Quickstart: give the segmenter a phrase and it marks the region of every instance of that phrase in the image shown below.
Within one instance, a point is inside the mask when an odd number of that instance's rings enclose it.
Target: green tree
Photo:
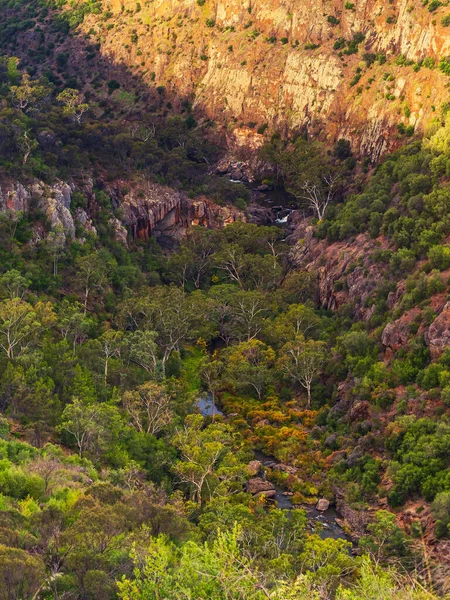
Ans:
[[[22,76],[20,84],[11,86],[10,90],[13,102],[19,109],[25,112],[34,106],[39,100],[43,99],[47,92],[46,88],[38,82],[32,80],[29,74],[25,73]]]
[[[63,110],[63,114],[72,118],[80,126],[84,115],[89,109],[89,104],[80,102],[80,94],[79,90],[71,88],[67,88],[58,94],[57,99],[64,106]]]
[[[264,578],[251,561],[243,555],[239,541],[241,531],[236,527],[228,532],[220,532],[212,544],[200,545],[190,541],[182,547],[181,552],[177,552],[176,547],[162,537],[153,539],[144,558],[143,565],[137,552],[133,555],[136,564],[134,581],[124,578],[119,584],[119,597],[123,600],[158,600],[162,598],[173,600],[181,600],[185,598],[214,598],[214,600],[263,600],[271,597],[269,590],[265,587]]]
[[[434,500],[432,506],[432,511],[436,521],[436,530],[438,537],[450,537],[450,492],[446,491],[438,494]]]
[[[86,256],[79,257],[75,263],[76,271],[75,280],[82,293],[83,298],[84,314],[87,312],[88,301],[94,290],[103,290],[108,283],[108,265],[103,257],[98,253],[93,253]]]
[[[272,321],[266,324],[266,335],[277,344],[283,344],[293,340],[298,336],[313,337],[319,332],[321,323],[320,319],[311,308],[301,304],[292,304]]]
[[[222,376],[224,372],[224,364],[221,360],[204,359],[200,366],[200,378],[203,385],[211,395],[213,410],[214,410],[216,398],[216,394],[222,383]],[[212,417],[213,423],[215,419],[215,412],[213,412]]]
[[[53,311],[49,303],[46,304],[41,302],[33,306],[17,297],[11,299],[0,301],[0,348],[10,360],[22,355],[34,345],[40,345],[39,334],[53,323],[55,319]]]
[[[361,548],[378,559],[386,560],[395,557],[395,559],[406,556],[410,553],[410,541],[400,527],[397,525],[396,516],[388,511],[381,510],[376,512],[374,521],[367,526],[367,534],[361,538],[359,544]]]
[[[129,360],[143,369],[152,377],[156,378],[160,370],[161,362],[159,358],[159,348],[155,341],[158,335],[157,331],[141,330],[138,329],[128,334],[124,339],[125,349]]]
[[[107,329],[95,342],[96,346],[103,357],[103,382],[106,387],[107,384],[109,362],[115,357],[119,357],[123,341],[123,332],[111,329]]]
[[[163,386],[153,382],[147,382],[134,390],[125,392],[123,396],[123,405],[130,418],[133,425],[138,431],[147,433],[153,435],[157,434],[170,423],[173,417],[173,411],[171,405],[171,396],[167,389]]]
[[[56,326],[63,339],[71,343],[74,355],[76,350],[76,346],[87,339],[90,331],[94,327],[94,322],[91,318],[87,316],[82,305],[77,302],[70,302],[65,299],[57,306],[58,314]]]
[[[322,594],[326,597],[332,597],[339,584],[344,579],[349,576],[355,571],[356,567],[355,559],[349,553],[352,544],[344,540],[328,538],[322,539],[317,535],[312,535],[307,538],[302,552],[299,557],[302,571],[306,573],[307,577]]]
[[[184,428],[178,431],[173,438],[173,444],[179,450],[181,459],[174,464],[173,469],[180,481],[188,486],[190,498],[200,506],[214,495],[225,495],[229,493],[231,487],[238,489],[243,484],[246,473],[245,467],[240,461],[233,443],[233,437],[228,425],[216,423],[204,428],[204,421],[202,415],[191,415],[186,418]]]
[[[227,354],[227,375],[231,383],[240,388],[245,389],[252,388],[256,393],[259,399],[262,398],[268,386],[272,380],[272,370],[275,360],[275,353],[271,347],[258,340],[254,339],[249,341],[241,343],[231,348]]]
[[[14,298],[18,298],[22,299],[26,293],[31,282],[26,278],[21,275],[19,271],[13,269],[0,276],[0,298],[13,300]]]
[[[321,374],[326,358],[326,346],[325,342],[313,340],[305,340],[303,336],[299,335],[291,342],[286,343],[281,349],[278,364],[279,368],[290,378],[295,382],[303,386],[307,392],[307,406],[309,409],[311,402],[311,386],[313,381]]]
[[[112,450],[118,449],[120,434],[123,429],[123,424],[119,413],[116,407],[103,403],[90,403],[75,397],[72,402],[66,406],[62,414],[60,430],[65,431],[73,437],[80,457],[86,453],[98,460],[100,456]]]
[[[36,597],[39,592],[45,584],[45,573],[43,561],[39,556],[33,556],[21,549],[9,547],[0,543],[0,600],[31,600]]]
[[[282,166],[286,189],[298,199],[306,203],[309,208],[313,210],[315,216],[321,221],[324,217],[328,206],[333,199],[336,192],[339,180],[339,174],[332,164],[319,144],[312,142],[308,142],[302,138],[298,138],[290,152],[284,154]]]

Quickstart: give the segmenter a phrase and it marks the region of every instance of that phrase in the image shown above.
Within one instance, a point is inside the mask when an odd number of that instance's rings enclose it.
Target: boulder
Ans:
[[[279,471],[287,473],[291,475],[295,475],[298,473],[298,469],[295,467],[291,466],[281,463],[275,463],[271,468],[276,471]]]
[[[230,175],[230,179],[237,181],[239,181],[243,179],[244,175],[241,169],[237,168],[235,168],[231,171]]]
[[[216,173],[220,175],[223,175],[229,172],[230,168],[230,161],[226,159],[224,159],[219,162],[216,167]]]
[[[316,509],[320,511],[324,511],[328,510],[330,503],[327,499],[323,498],[322,498],[317,502]]]
[[[251,476],[255,476],[256,475],[260,472],[262,468],[262,464],[261,462],[257,460],[253,460],[247,465],[248,471]]]
[[[263,494],[268,498],[272,498],[276,496],[276,490],[273,484],[259,477],[255,477],[248,480],[246,484],[246,491],[250,493],[255,496]]]

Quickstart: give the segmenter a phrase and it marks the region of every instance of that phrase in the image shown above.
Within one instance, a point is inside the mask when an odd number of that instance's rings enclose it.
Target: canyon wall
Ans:
[[[223,125],[228,132],[250,123],[255,131],[259,128],[285,133],[307,127],[312,134],[331,143],[341,137],[351,140],[354,150],[368,155],[375,160],[384,152],[401,143],[398,126],[421,132],[446,102],[450,79],[438,67],[439,61],[450,53],[450,30],[440,22],[449,12],[445,6],[424,5],[406,0],[394,0],[390,3],[379,0],[338,1],[250,0],[159,0],[139,2],[132,0],[105,0],[103,16],[91,14],[84,21],[81,29],[99,42],[101,54],[113,63],[127,66],[151,87],[193,101],[199,113]]]

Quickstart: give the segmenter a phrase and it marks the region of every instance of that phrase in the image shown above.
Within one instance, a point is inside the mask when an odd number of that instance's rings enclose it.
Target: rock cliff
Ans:
[[[152,87],[181,98],[190,98],[204,115],[224,124],[230,134],[244,123],[260,129],[288,131],[307,127],[313,133],[331,142],[340,137],[351,139],[354,149],[375,159],[399,142],[397,126],[410,132],[423,129],[446,99],[448,78],[437,66],[450,52],[450,38],[446,24],[447,7],[440,4],[423,5],[404,0],[363,0],[353,3],[334,0],[297,2],[290,0],[162,0],[138,3],[133,0],[107,0],[102,3],[107,17],[91,14],[83,21],[82,30],[99,43],[102,55],[113,63],[128,66]]]
[[[159,185],[146,179],[139,179],[135,181],[119,181],[104,183],[104,190],[111,200],[111,207],[120,208],[120,219],[111,215],[109,222],[115,237],[122,245],[127,245],[128,233],[133,240],[147,240],[151,236],[173,240],[183,236],[187,227],[194,225],[208,227],[221,228],[237,220],[245,220],[245,215],[234,206],[219,206],[203,195],[191,200],[186,195],[166,186]],[[53,230],[58,229],[68,238],[75,237],[77,225],[87,232],[97,234],[93,221],[97,208],[93,181],[88,177],[84,182],[76,184],[59,181],[49,185],[39,181],[23,182],[0,180],[0,211],[5,211],[29,213],[33,208],[43,212]],[[86,210],[72,205],[72,198],[75,191],[83,194],[88,204]]]

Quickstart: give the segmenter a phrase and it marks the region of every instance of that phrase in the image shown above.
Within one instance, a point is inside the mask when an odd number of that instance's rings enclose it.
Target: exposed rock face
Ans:
[[[386,266],[382,264],[371,261],[371,255],[374,250],[381,247],[387,247],[386,239],[374,240],[366,234],[359,234],[355,239],[331,244],[324,240],[320,241],[313,237],[313,228],[302,223],[293,234],[299,239],[294,250],[297,262],[300,267],[316,272],[318,276],[318,285],[319,301],[322,306],[328,309],[335,310],[344,304],[350,304],[359,319],[369,319],[373,311],[374,306],[366,306],[366,300],[385,277]]]
[[[296,475],[299,471],[299,469],[295,467],[281,463],[277,463],[273,465],[272,466],[268,465],[272,469],[276,471],[288,473],[290,475]]]
[[[236,221],[246,221],[245,214],[234,206],[219,206],[203,195],[191,201],[185,198],[183,204],[183,216],[187,226],[200,225],[215,228],[222,228]]]
[[[124,221],[131,231],[133,238],[143,240],[147,240],[158,227],[165,230],[175,227],[180,221],[180,213],[182,197],[180,193],[168,187],[159,185],[149,181],[143,181],[132,187],[120,198],[120,193],[116,185],[108,190],[112,198],[122,205],[124,216]]]
[[[258,477],[255,477],[248,480],[246,484],[246,491],[254,495],[263,495],[269,498],[274,498],[276,495],[276,490],[273,484]]]
[[[367,524],[371,521],[371,513],[364,510],[357,510],[350,507],[346,500],[344,495],[341,490],[336,490],[335,495],[335,501],[337,510],[349,525],[352,531],[360,535],[365,533]]]
[[[72,215],[70,211],[71,197],[72,189],[67,183],[61,182],[57,182],[50,187],[50,194],[48,187],[41,184],[34,184],[31,191],[38,200],[40,206],[45,211],[46,215],[50,222],[53,229],[61,228],[67,237],[74,237],[75,233],[75,227]]]
[[[32,203],[35,203],[45,214],[54,229],[60,229],[68,237],[74,237],[75,233],[75,224],[70,209],[72,189],[69,184],[62,182],[56,182],[52,185],[48,185],[38,181],[25,185],[19,182],[6,182],[0,182],[0,210],[20,211],[27,213],[30,209]]]
[[[382,342],[384,346],[388,347],[395,352],[400,348],[406,346],[408,340],[411,335],[410,329],[410,325],[414,322],[416,318],[420,318],[421,310],[417,307],[414,308],[403,314],[400,318],[395,321],[388,323],[384,329],[382,335]]]
[[[434,359],[439,357],[443,353],[446,348],[450,347],[450,302],[447,302],[442,311],[431,324],[425,335],[425,341],[429,347],[431,356]]]
[[[108,60],[131,68],[152,88],[164,85],[167,93],[179,98],[193,97],[198,108],[206,116],[225,123],[253,123],[284,131],[308,127],[313,133],[331,141],[340,137],[350,139],[355,150],[369,154],[374,159],[397,143],[395,133],[399,121],[419,129],[433,117],[433,106],[439,106],[446,98],[446,76],[437,69],[422,68],[416,72],[405,60],[395,61],[400,55],[411,61],[434,59],[436,63],[450,52],[449,32],[440,24],[446,9],[444,5],[433,12],[419,2],[412,11],[409,0],[361,0],[346,8],[341,1],[331,0],[327,4],[289,0],[210,0],[200,7],[196,0],[157,0],[146,4],[136,13],[136,0],[111,0],[112,16],[107,22],[92,13],[82,25],[83,32],[95,31],[101,41],[101,52]],[[254,146],[259,140],[236,126],[235,142]],[[352,52],[346,43],[360,33],[365,37]],[[386,62],[374,59],[378,55],[386,55]],[[129,40],[133,33],[137,41],[130,46]]]
[[[95,235],[97,235],[97,230],[93,224],[92,220],[86,212],[86,211],[78,207],[75,212],[75,219],[76,223],[82,227],[86,231]]]
[[[3,210],[20,211],[25,212],[29,209],[30,194],[21,183],[16,183],[9,185],[4,185],[0,186],[0,205]]]
[[[114,206],[122,208],[123,222],[113,215],[109,220],[116,240],[127,246],[128,230],[134,239],[147,240],[151,235],[169,238],[182,238],[187,228],[194,225],[216,228],[221,228],[237,220],[246,220],[243,212],[233,206],[219,206],[205,196],[201,196],[193,200],[173,189],[145,180],[123,182],[119,181],[106,186],[105,191],[110,197]],[[0,183],[0,210],[20,211],[27,213],[33,205],[44,212],[53,229],[60,229],[66,237],[74,238],[76,223],[95,236],[97,232],[88,210],[77,208],[73,215],[70,209],[72,194],[78,188],[73,184],[58,181],[51,185],[36,181],[25,184],[5,181]],[[95,206],[94,183],[90,178],[80,187],[83,193]]]

